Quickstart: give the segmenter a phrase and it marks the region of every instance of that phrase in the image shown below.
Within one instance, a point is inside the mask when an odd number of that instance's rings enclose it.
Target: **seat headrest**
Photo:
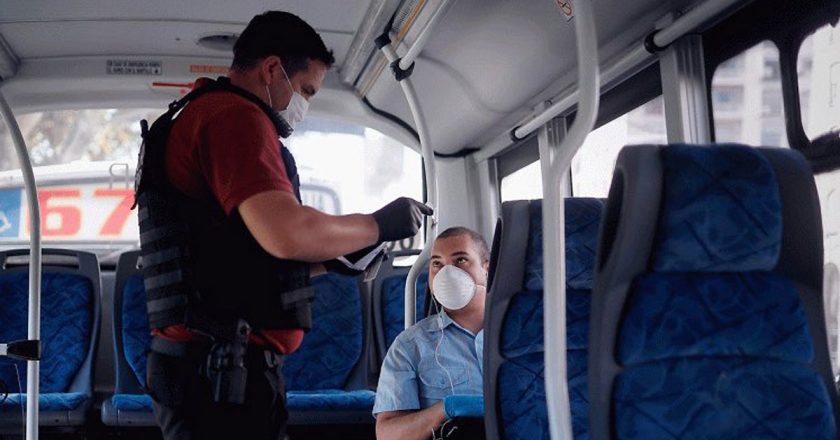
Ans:
[[[774,170],[769,160],[758,150],[744,146],[731,145],[698,146],[676,145],[661,149],[663,186],[657,232],[652,251],[653,270],[661,272],[732,272],[772,270],[778,262],[782,239],[782,211],[780,193]]]
[[[592,289],[592,284],[598,237],[599,226],[604,207],[604,200],[595,198],[566,198],[565,203],[565,227],[566,285],[568,289]],[[536,200],[531,202],[529,209],[530,222],[528,244],[526,255],[526,268],[524,280],[524,288],[528,290],[540,290],[544,289],[543,266],[543,239],[542,216],[542,200]]]

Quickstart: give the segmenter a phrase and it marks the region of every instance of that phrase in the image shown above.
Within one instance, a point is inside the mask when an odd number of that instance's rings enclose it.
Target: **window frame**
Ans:
[[[662,95],[661,73],[658,60],[654,62],[620,83],[601,93],[598,114],[593,131],[640,106]],[[501,188],[503,179],[513,173],[539,160],[539,149],[536,131],[493,158],[496,162],[497,172],[496,188],[498,200],[502,201]],[[567,126],[573,123],[576,111],[573,110],[557,117],[566,117]],[[570,197],[575,197],[573,190],[573,178],[571,168],[568,172],[569,191]],[[662,116],[667,119],[667,111]]]

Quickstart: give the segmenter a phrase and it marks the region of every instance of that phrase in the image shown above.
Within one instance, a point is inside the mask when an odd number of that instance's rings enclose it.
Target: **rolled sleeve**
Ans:
[[[417,374],[413,363],[401,339],[397,338],[389,350],[384,360],[380,374],[373,411],[374,416],[382,412],[420,409],[420,403],[417,380]]]

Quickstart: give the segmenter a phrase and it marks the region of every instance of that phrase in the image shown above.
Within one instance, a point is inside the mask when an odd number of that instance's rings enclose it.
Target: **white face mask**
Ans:
[[[286,80],[289,87],[292,92],[292,96],[286,109],[278,112],[279,116],[283,118],[291,127],[292,129],[303,120],[308,110],[309,103],[301,94],[294,90],[284,68],[281,65],[281,70]]]
[[[463,270],[453,265],[447,265],[438,271],[433,281],[432,291],[435,298],[444,308],[451,310],[458,310],[463,308],[471,301],[475,294],[476,290],[476,286],[475,282],[469,274]]]

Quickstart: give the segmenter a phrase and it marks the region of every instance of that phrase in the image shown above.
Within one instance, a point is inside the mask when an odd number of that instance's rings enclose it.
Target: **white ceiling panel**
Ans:
[[[350,32],[355,32],[371,0],[241,0],[224,2],[212,1],[150,0],[0,0],[0,22],[15,21],[103,21],[126,20],[161,21],[190,21],[246,24],[254,15],[270,10],[285,10],[300,16],[317,29]]]
[[[433,145],[437,151],[451,153],[466,147],[481,146],[483,142],[506,130],[538,103],[573,85],[577,62],[573,26],[551,0],[512,1],[508,0],[461,0],[456,2],[435,30],[415,67],[413,78],[420,93],[420,100],[430,126]],[[691,5],[696,0],[638,0],[631,2],[616,0],[595,1],[601,60],[610,59],[620,52],[636,46],[653,27],[654,22],[670,11],[679,11]],[[387,69],[368,95],[373,103],[411,122],[411,117],[392,76]]]
[[[196,41],[203,36],[226,32],[239,33],[245,25],[215,24],[192,22],[125,22],[64,22],[8,23],[0,24],[0,32],[16,55],[23,60],[39,58],[96,56],[101,55],[147,55],[170,56],[195,56],[231,58],[232,52],[205,48],[196,45]],[[326,45],[334,50],[340,64],[353,38],[353,33],[321,32]]]

